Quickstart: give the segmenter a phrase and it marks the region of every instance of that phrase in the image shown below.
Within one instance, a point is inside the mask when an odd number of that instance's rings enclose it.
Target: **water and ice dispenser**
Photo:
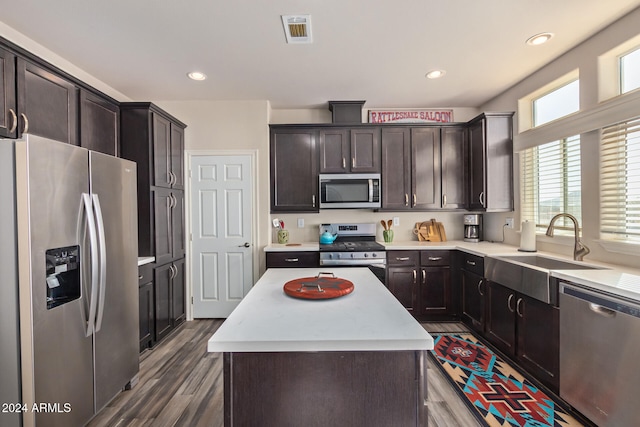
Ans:
[[[46,281],[47,303],[47,310],[80,298],[81,294],[81,283],[79,251],[79,245],[46,250]]]

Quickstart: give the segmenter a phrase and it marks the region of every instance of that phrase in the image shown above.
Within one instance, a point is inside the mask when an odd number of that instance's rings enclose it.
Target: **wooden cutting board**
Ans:
[[[331,273],[319,273],[319,275],[314,277],[307,277],[295,279],[288,282],[283,287],[285,294],[295,298],[316,300],[321,299],[328,299],[335,298],[349,294],[354,290],[354,286],[352,282],[341,278],[336,277]]]

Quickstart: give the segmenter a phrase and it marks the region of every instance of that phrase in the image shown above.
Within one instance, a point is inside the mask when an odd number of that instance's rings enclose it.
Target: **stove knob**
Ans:
[[[354,258],[354,254],[352,252],[351,254],[351,258]]]
[[[374,253],[373,252],[372,257],[377,257],[377,255],[378,254]]]
[[[331,254],[328,254],[329,259],[333,259],[333,254],[329,253]]]
[[[369,256],[368,253],[365,253],[364,256],[366,258]]]

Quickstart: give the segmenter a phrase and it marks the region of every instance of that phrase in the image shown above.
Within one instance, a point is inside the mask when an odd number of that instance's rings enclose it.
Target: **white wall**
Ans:
[[[639,34],[640,24],[640,9],[637,9],[615,23],[539,70],[481,107],[482,110],[501,111],[512,110],[517,112],[518,100],[569,72],[578,68],[580,77],[580,107],[583,112],[575,115],[571,120],[559,121],[552,126],[557,130],[572,129],[575,122],[585,110],[603,108],[598,98],[599,91],[598,80],[598,57]],[[606,251],[599,242],[599,135],[596,130],[581,134],[583,240],[592,251],[586,258],[611,263],[636,267],[640,260],[640,251],[636,250],[637,256]],[[516,214],[495,214],[485,215],[485,230],[490,238],[501,236],[505,217],[514,215],[519,225],[519,163],[516,155],[514,170],[516,205]],[[569,255],[573,253],[573,238],[538,236],[538,249]],[[506,241],[515,245],[519,245],[518,225],[515,230],[506,230]],[[619,121],[640,113],[633,104],[630,108],[620,114]],[[514,119],[514,141],[517,148],[520,134],[518,127],[519,118],[516,112]],[[570,136],[575,133],[569,133],[561,137]],[[540,144],[550,141],[540,140]],[[526,138],[531,141],[531,134]]]

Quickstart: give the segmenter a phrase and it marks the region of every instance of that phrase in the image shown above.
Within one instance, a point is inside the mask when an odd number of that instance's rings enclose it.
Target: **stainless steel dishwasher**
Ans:
[[[638,404],[640,393],[640,382],[637,369],[640,350],[640,303],[585,288],[575,284],[561,281],[559,302],[560,310],[560,396],[571,405],[599,426],[640,426],[640,408]]]

